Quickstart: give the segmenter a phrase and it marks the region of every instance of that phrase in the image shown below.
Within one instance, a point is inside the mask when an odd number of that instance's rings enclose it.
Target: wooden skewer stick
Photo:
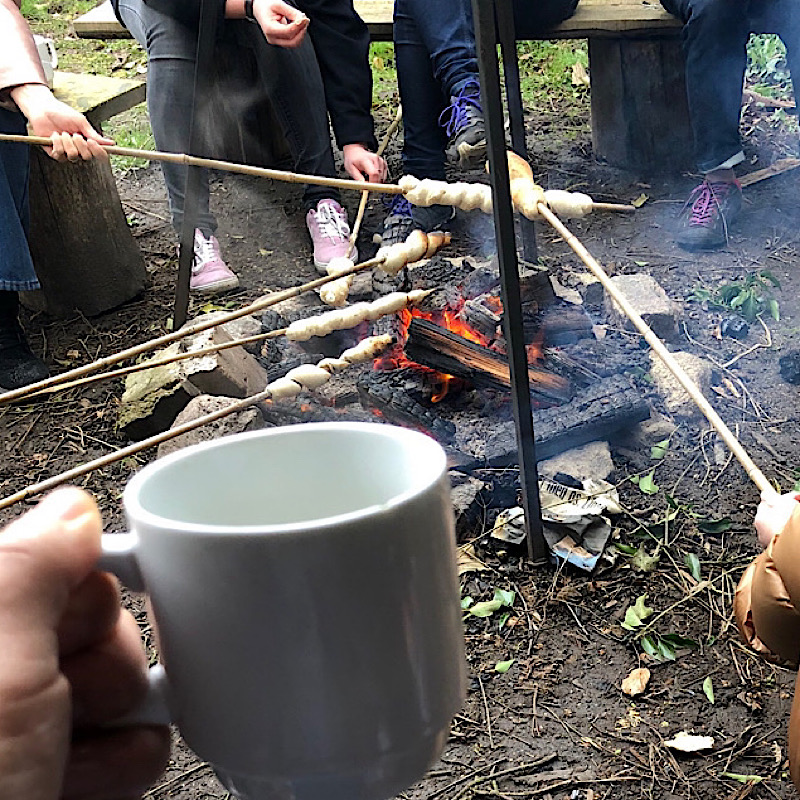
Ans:
[[[592,201],[593,210],[626,213],[636,213],[636,207],[630,204],[603,202]]]
[[[335,276],[323,276],[300,286],[274,293],[265,298],[254,302],[238,310],[221,315],[211,320],[200,320],[171,333],[158,337],[82,366],[18,389],[0,393],[0,404],[22,399],[55,385],[67,382],[133,357],[181,339],[248,315],[317,288],[332,280],[383,264],[383,258],[375,258],[356,265]]]
[[[741,444],[710,404],[699,388],[692,380],[661,341],[631,305],[623,294],[611,281],[601,266],[571,231],[543,203],[539,203],[539,211],[551,226],[555,229],[589,269],[624,313],[692,399],[744,468],[748,476],[760,490],[775,493],[774,488],[763,473],[750,457]]]
[[[393,184],[383,184],[294,173],[287,171],[257,167],[226,161],[198,157],[185,154],[122,147],[115,145],[101,145],[105,151],[111,155],[117,155],[147,160],[201,167],[272,179],[290,183],[320,185],[348,190],[367,191],[375,191],[390,194],[403,194],[402,188]],[[10,134],[0,134],[0,142],[12,142],[44,146],[51,146],[52,142],[49,138]]]
[[[270,397],[271,391],[268,386],[265,390],[236,402],[226,408],[220,409],[179,426],[98,458],[40,482],[29,486],[0,500],[0,509],[4,509],[24,500],[111,464],[150,448],[235,412],[248,408]]]
[[[43,389],[34,393],[31,397],[36,397],[43,394],[50,394],[89,384],[159,367],[185,360],[204,357],[228,349],[278,337],[285,334],[288,329],[284,328],[272,331],[217,344],[195,350],[176,354],[159,359],[155,359],[106,372],[90,375]]]
[[[354,250],[356,242],[364,216],[369,195],[369,191],[365,189],[362,193],[356,217],[351,234],[346,255],[349,258]],[[377,151],[377,155],[382,156],[402,120],[402,106],[398,106],[398,108],[395,118],[387,130],[381,142]]]

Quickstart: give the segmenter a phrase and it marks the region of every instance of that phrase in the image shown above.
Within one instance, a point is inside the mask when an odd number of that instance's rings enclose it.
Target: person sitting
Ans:
[[[48,86],[31,32],[14,0],[0,0],[0,132],[7,134],[25,134],[29,126],[33,135],[52,138],[52,146],[47,150],[54,159],[74,161],[108,157],[101,145],[114,143],[97,133],[84,116],[55,98]],[[0,390],[6,391],[18,388],[48,377],[48,368],[31,350],[18,319],[19,300],[18,293],[39,288],[27,240],[29,222],[28,183],[30,150],[28,144],[4,142],[0,144],[0,314]]]
[[[755,521],[759,544],[766,549],[748,566],[735,592],[734,612],[738,628],[745,641],[758,652],[770,659],[784,663],[796,669],[800,660],[800,501],[800,494],[793,492],[779,496],[771,491],[762,494]],[[800,699],[796,685],[789,721],[789,755],[790,773],[796,788],[800,791]]]
[[[369,33],[348,0],[300,0],[298,9],[279,0],[217,0],[221,26],[220,36],[254,53],[261,88],[272,102],[290,146],[297,172],[333,178],[337,174],[331,145],[328,114],[349,175],[356,180],[382,181],[386,173],[385,161],[374,153],[376,146],[371,108],[372,81],[368,58]],[[148,53],[148,104],[156,148],[179,153],[188,151],[197,45],[199,4],[172,0],[113,0],[118,17]],[[303,198],[315,265],[322,274],[331,259],[347,254],[350,232],[346,212],[342,207],[337,189],[308,184]],[[238,279],[223,260],[215,233],[217,222],[209,207],[208,174],[202,183],[190,287],[196,292],[216,293],[237,287]],[[186,167],[164,163],[163,169],[174,227],[179,230],[182,224]]]
[[[800,85],[800,8],[795,0],[762,0],[758,3],[730,2],[726,0],[661,0],[663,7],[685,23],[682,34],[686,65],[686,83],[691,121],[694,133],[696,162],[704,179],[691,193],[678,219],[676,242],[686,249],[715,249],[727,244],[729,229],[739,215],[742,205],[742,190],[733,168],[744,160],[739,131],[742,91],[747,62],[747,43],[751,33],[778,33],[785,45],[795,96]]]
[[[466,168],[482,160],[486,154],[485,124],[481,105],[479,76],[472,16],[471,0],[394,0],[394,38],[398,85],[403,114],[404,138],[402,157],[403,172],[421,179],[445,180],[446,151],[449,143],[455,150],[461,167]],[[383,244],[404,241],[414,227],[428,232],[445,227],[455,215],[450,206],[413,207],[400,195],[395,195],[383,225]],[[538,3],[514,0],[515,23],[519,36],[532,36],[568,18],[575,10],[578,0],[544,0]]]

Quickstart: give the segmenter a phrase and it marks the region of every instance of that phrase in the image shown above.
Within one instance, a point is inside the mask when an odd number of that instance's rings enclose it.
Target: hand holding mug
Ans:
[[[168,758],[169,740],[168,729],[136,726],[117,729],[107,727],[140,704],[147,687],[146,663],[135,619],[121,609],[117,582],[109,575],[94,571],[101,545],[100,517],[94,501],[79,489],[62,489],[48,496],[40,504],[0,532],[0,766],[0,797],[89,799],[138,795],[159,776]]]

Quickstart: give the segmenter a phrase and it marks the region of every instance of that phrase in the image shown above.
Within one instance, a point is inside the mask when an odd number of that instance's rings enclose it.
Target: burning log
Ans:
[[[509,365],[505,357],[485,347],[470,341],[427,320],[414,317],[410,323],[405,351],[408,358],[420,364],[444,373],[468,380],[475,386],[506,389],[511,387]],[[534,391],[552,401],[563,402],[571,397],[569,384],[564,378],[542,370],[529,368],[528,373]]]
[[[553,408],[535,409],[533,413],[537,460],[542,460],[592,441],[608,438],[613,434],[649,417],[649,407],[647,403],[625,377],[617,375],[597,382],[581,391],[578,397],[566,404]],[[487,439],[485,450],[486,463],[492,466],[505,466],[518,463],[518,449],[513,423],[500,424]]]

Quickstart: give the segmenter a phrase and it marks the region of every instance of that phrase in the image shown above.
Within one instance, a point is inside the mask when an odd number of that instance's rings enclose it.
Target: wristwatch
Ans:
[[[254,0],[244,0],[244,12],[245,18],[252,21],[256,21],[254,10]]]

